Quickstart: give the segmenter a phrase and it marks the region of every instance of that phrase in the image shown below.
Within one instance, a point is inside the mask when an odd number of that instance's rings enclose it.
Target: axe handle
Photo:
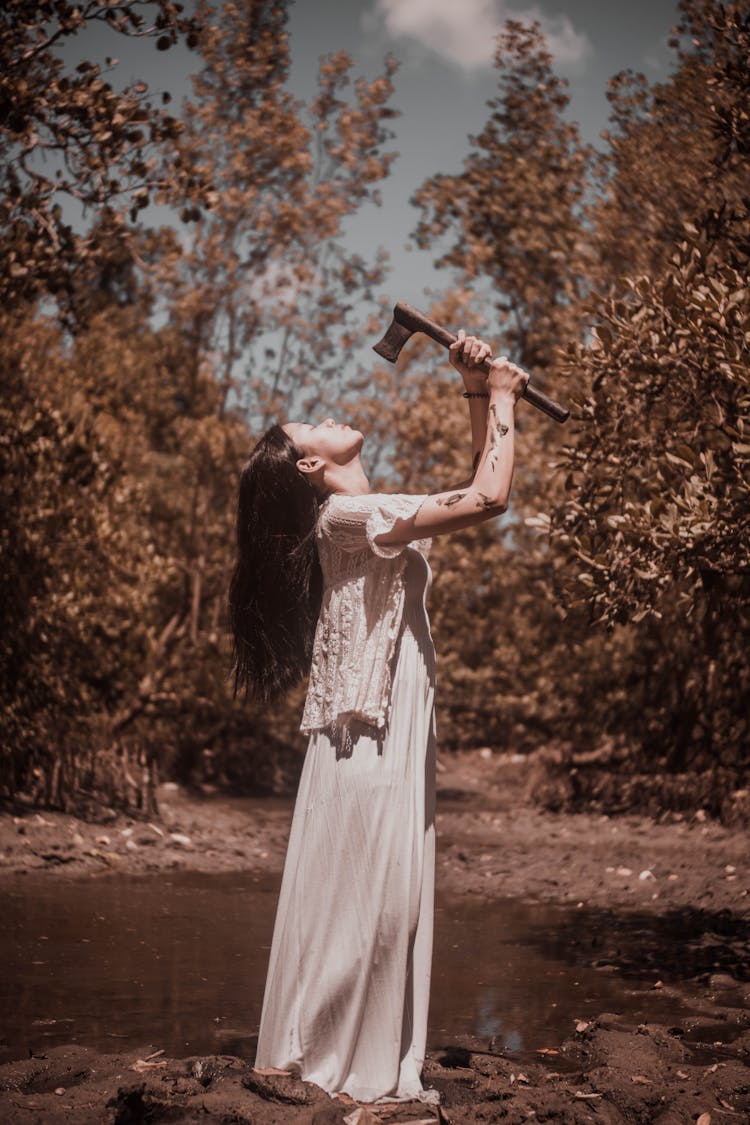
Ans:
[[[399,302],[394,308],[394,318],[399,324],[413,332],[423,332],[446,348],[450,347],[458,337],[432,320],[415,308],[405,303]],[[523,398],[558,422],[566,422],[570,411],[529,383],[523,393]],[[479,368],[488,374],[492,360],[485,360]]]

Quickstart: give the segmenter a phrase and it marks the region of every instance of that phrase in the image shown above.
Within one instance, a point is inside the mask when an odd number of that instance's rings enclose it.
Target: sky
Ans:
[[[381,185],[382,207],[369,206],[348,223],[343,239],[349,248],[369,256],[382,246],[390,254],[391,268],[382,294],[392,301],[403,300],[420,307],[429,304],[429,293],[450,285],[448,273],[432,268],[433,252],[417,250],[409,239],[419,217],[409,198],[428,176],[460,170],[468,150],[468,136],[480,132],[488,116],[487,103],[496,90],[493,68],[494,37],[506,17],[541,20],[559,74],[570,81],[570,117],[579,123],[584,139],[596,144],[607,123],[606,85],[608,78],[626,67],[643,72],[650,81],[664,78],[673,64],[667,41],[677,18],[677,0],[536,0],[531,4],[501,0],[292,0],[289,25],[292,63],[290,86],[295,95],[306,100],[314,96],[320,56],[343,49],[353,56],[355,76],[376,77],[389,53],[399,61],[392,104],[401,114],[391,123],[396,136],[390,148],[400,153],[387,180]],[[98,54],[115,53],[120,61],[113,76],[115,83],[145,79],[154,90],[169,89],[177,101],[190,91],[189,74],[197,59],[185,46],[158,53],[147,40],[124,41],[101,25],[93,29]],[[73,64],[90,53],[91,41],[82,36],[65,47],[66,59]]]
[[[373,79],[389,52],[399,60],[393,104],[402,115],[393,122],[396,138],[392,145],[400,155],[382,189],[382,207],[371,208],[351,222],[346,233],[348,244],[362,253],[383,245],[392,260],[386,287],[389,297],[423,307],[429,302],[424,292],[448,285],[448,275],[432,268],[433,253],[406,248],[419,215],[408,200],[425,178],[436,173],[459,171],[468,152],[468,135],[480,132],[488,115],[486,103],[494,94],[496,85],[492,65],[495,35],[506,17],[540,19],[555,59],[557,72],[570,81],[570,116],[580,124],[584,139],[596,144],[601,131],[607,127],[608,107],[605,94],[608,78],[626,67],[644,73],[651,82],[665,77],[674,61],[666,42],[678,17],[676,0],[540,0],[528,5],[497,0],[295,0],[289,23],[292,60],[291,88],[301,97],[312,96],[319,57],[340,48],[352,54],[356,72]]]

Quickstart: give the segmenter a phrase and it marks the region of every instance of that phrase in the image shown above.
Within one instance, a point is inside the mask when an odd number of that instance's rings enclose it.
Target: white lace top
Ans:
[[[355,720],[379,729],[386,725],[390,700],[391,664],[400,628],[404,604],[405,548],[410,547],[427,556],[431,540],[419,540],[396,546],[378,545],[374,538],[390,530],[399,519],[412,517],[423,503],[426,496],[371,494],[356,496],[334,494],[322,505],[317,526],[317,543],[324,584],[323,601],[316,630],[308,692],[300,729],[306,733]]]

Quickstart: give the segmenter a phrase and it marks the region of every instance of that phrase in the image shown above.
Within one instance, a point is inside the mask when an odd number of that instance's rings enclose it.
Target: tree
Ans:
[[[377,201],[377,184],[387,175],[395,154],[386,152],[394,63],[387,61],[384,73],[373,81],[357,80],[348,99],[352,60],[341,51],[321,60],[319,92],[308,108],[294,101],[286,88],[289,60],[285,2],[260,3],[225,4],[219,13],[205,2],[198,9],[204,28],[200,43],[203,66],[194,81],[194,100],[185,106],[185,144],[189,161],[214,183],[213,209],[198,219],[187,247],[178,246],[162,273],[170,317],[191,342],[196,365],[209,356],[217,366],[222,388],[221,410],[241,404],[261,429],[283,409],[308,413],[324,399],[333,401],[345,391],[348,371],[355,377],[352,349],[373,285],[382,278],[383,258],[369,265],[358,256],[346,253],[339,241],[344,220],[364,204]]]
[[[654,192],[645,222],[662,235],[650,237],[649,272],[613,283],[614,294],[595,300],[591,312],[597,328],[591,344],[571,347],[567,367],[581,378],[582,393],[575,438],[561,459],[567,475],[568,499],[552,515],[554,541],[576,570],[571,585],[603,622],[643,622],[644,652],[649,654],[650,696],[644,717],[651,730],[637,722],[643,746],[658,745],[672,769],[720,761],[747,768],[747,694],[750,682],[746,645],[750,623],[750,483],[747,414],[750,403],[750,294],[747,287],[750,223],[747,154],[750,149],[750,85],[746,65],[750,43],[750,21],[743,6],[690,1],[682,6],[680,64],[673,78],[629,116],[623,136],[614,142],[613,199],[635,197],[635,186],[666,175],[655,137],[666,135],[688,105],[702,126],[691,135],[692,198],[685,200],[676,189]],[[603,262],[620,259],[620,250],[611,256],[611,205],[606,205],[599,231]],[[640,152],[639,161],[624,165],[620,154]]]
[[[741,90],[745,80],[747,16],[740,4],[723,5],[709,0],[689,0],[681,4],[682,20],[671,40],[679,64],[667,79],[650,87],[643,75],[625,71],[609,82],[608,98],[612,106],[609,132],[602,134],[608,146],[598,159],[598,199],[592,210],[592,222],[596,230],[597,253],[593,287],[606,290],[626,278],[667,269],[675,247],[684,239],[683,224],[724,203],[739,205],[746,190],[747,123]]]
[[[66,0],[7,0],[0,15],[0,156],[3,166],[0,194],[0,295],[4,309],[21,308],[38,297],[66,300],[77,265],[108,261],[112,240],[131,248],[134,242],[132,223],[153,198],[162,201],[176,194],[189,197],[196,208],[204,201],[208,186],[181,156],[180,121],[150,101],[146,84],[138,81],[117,91],[111,81],[117,59],[84,60],[74,69],[66,65],[60,48],[89,27],[103,24],[119,35],[153,40],[158,50],[165,50],[181,39],[194,46],[199,26],[194,18],[181,15],[181,5],[168,0],[153,0],[145,5],[134,0],[85,0],[77,5]],[[95,217],[94,229],[85,229],[89,214]]]
[[[454,268],[464,289],[460,302],[445,310],[450,324],[473,322],[533,375],[535,382],[564,388],[557,351],[561,343],[580,334],[579,300],[586,290],[592,250],[583,212],[591,154],[563,115],[568,101],[564,82],[555,75],[539,28],[508,21],[496,44],[497,96],[490,101],[488,123],[472,144],[461,173],[431,177],[414,196],[422,215],[415,235],[422,246],[450,244],[437,263]],[[446,702],[440,728],[449,744],[468,745],[486,742],[505,747],[528,747],[569,736],[572,704],[560,686],[566,669],[570,671],[573,653],[588,646],[578,613],[566,619],[556,599],[558,584],[554,557],[526,522],[538,511],[540,497],[554,505],[557,490],[550,464],[562,437],[558,427],[522,403],[518,408],[518,461],[510,512],[498,527],[483,528],[436,543],[434,551],[442,579],[435,592],[435,634],[446,639],[441,653]],[[406,419],[399,435],[402,457],[410,441],[427,442],[427,451],[415,461],[426,471],[449,465],[454,481],[466,476],[467,465],[456,465],[453,451],[466,424],[460,400],[443,384],[436,390],[426,382],[419,405],[419,427]],[[489,294],[493,309],[485,313],[479,302]],[[592,726],[580,739],[595,737]],[[452,483],[441,471],[440,484]]]
[[[307,112],[286,91],[288,56],[284,3],[246,1],[217,9],[201,3],[189,31],[173,8],[163,5],[178,30],[192,36],[203,60],[194,98],[172,128],[176,143],[164,167],[144,161],[162,199],[182,207],[183,228],[148,229],[143,206],[117,218],[101,177],[98,111],[117,112],[88,63],[83,132],[66,135],[77,176],[62,186],[76,198],[102,204],[88,233],[72,234],[56,265],[50,261],[27,287],[24,278],[2,320],[0,364],[8,394],[3,407],[3,573],[7,579],[2,649],[4,740],[0,794],[68,808],[88,798],[149,811],[157,766],[188,780],[202,763],[238,784],[273,785],[296,768],[299,695],[276,714],[231,700],[223,613],[233,548],[236,483],[251,437],[244,408],[251,401],[256,422],[270,409],[343,391],[329,355],[344,336],[353,341],[349,302],[363,295],[382,267],[346,255],[336,241],[345,217],[373,196],[393,157],[384,154],[393,66],[372,83],[358,81],[347,99],[351,62],[341,54],[324,61],[319,95]],[[70,30],[59,4],[60,36],[40,44],[33,113],[62,112],[58,67],[50,48]],[[163,137],[152,105],[145,140],[124,127],[107,151],[129,169],[143,141],[156,153]],[[19,223],[37,221],[29,193],[17,200]],[[89,4],[80,10],[91,21],[115,10]],[[31,191],[52,190],[27,172]],[[251,378],[245,374],[252,353],[258,362]],[[42,90],[45,66],[51,109]],[[271,352],[280,336],[284,354]],[[31,302],[44,297],[44,314]]]
[[[490,276],[510,353],[577,404],[571,425],[558,432],[520,406],[521,451],[510,520],[486,551],[459,540],[437,548],[456,581],[435,617],[445,617],[452,656],[449,708],[456,736],[526,744],[543,739],[567,741],[569,753],[614,746],[611,768],[627,771],[730,767],[735,781],[746,771],[748,664],[747,350],[748,346],[748,18],[743,6],[688,0],[676,37],[677,67],[668,81],[650,89],[641,77],[620,75],[610,85],[614,119],[606,150],[592,161],[560,119],[564,96],[534,35],[509,26],[497,49],[501,94],[460,175],[433,177],[415,197],[423,210],[418,236],[424,245],[448,235],[455,241],[440,261],[458,268],[461,281],[481,290],[482,276]],[[638,801],[638,785],[606,785],[609,802]],[[552,527],[552,538],[531,543],[528,529]],[[578,774],[577,793],[590,799],[599,781],[583,782]],[[455,409],[441,402],[440,422],[454,427]],[[469,587],[480,559],[480,588]],[[477,624],[461,637],[461,618]],[[485,586],[482,575],[502,576]]]
[[[133,483],[118,476],[114,451],[106,449],[96,412],[88,403],[54,324],[38,320],[6,320],[2,338],[2,365],[5,376],[2,410],[2,626],[1,661],[3,743],[1,791],[6,796],[25,792],[35,803],[59,805],[71,791],[89,788],[108,709],[114,710],[133,669],[144,623],[122,608],[137,602],[137,592],[150,567],[142,534],[134,536],[128,509],[135,506]]]
[[[496,43],[495,65],[498,77],[498,95],[489,102],[490,115],[482,133],[470,139],[471,147],[460,174],[435,176],[424,183],[413,199],[422,212],[415,238],[421,246],[431,245],[446,236],[454,240],[437,264],[456,267],[462,281],[480,293],[486,288],[492,296],[493,331],[499,334],[508,353],[543,382],[561,340],[569,338],[572,320],[570,312],[585,287],[588,242],[583,221],[583,204],[590,150],[581,143],[577,126],[563,117],[568,101],[565,82],[551,71],[552,60],[538,25],[529,26],[508,20]]]

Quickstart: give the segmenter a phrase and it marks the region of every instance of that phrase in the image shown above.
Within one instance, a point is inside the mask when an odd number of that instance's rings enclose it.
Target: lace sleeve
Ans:
[[[400,554],[408,544],[382,545],[375,542],[376,537],[391,530],[398,520],[410,518],[417,512],[426,498],[424,495],[388,494],[369,494],[362,496],[334,495],[327,502],[321,523],[321,529],[339,549],[351,552],[360,552],[369,548],[375,554],[384,558],[393,558]]]

